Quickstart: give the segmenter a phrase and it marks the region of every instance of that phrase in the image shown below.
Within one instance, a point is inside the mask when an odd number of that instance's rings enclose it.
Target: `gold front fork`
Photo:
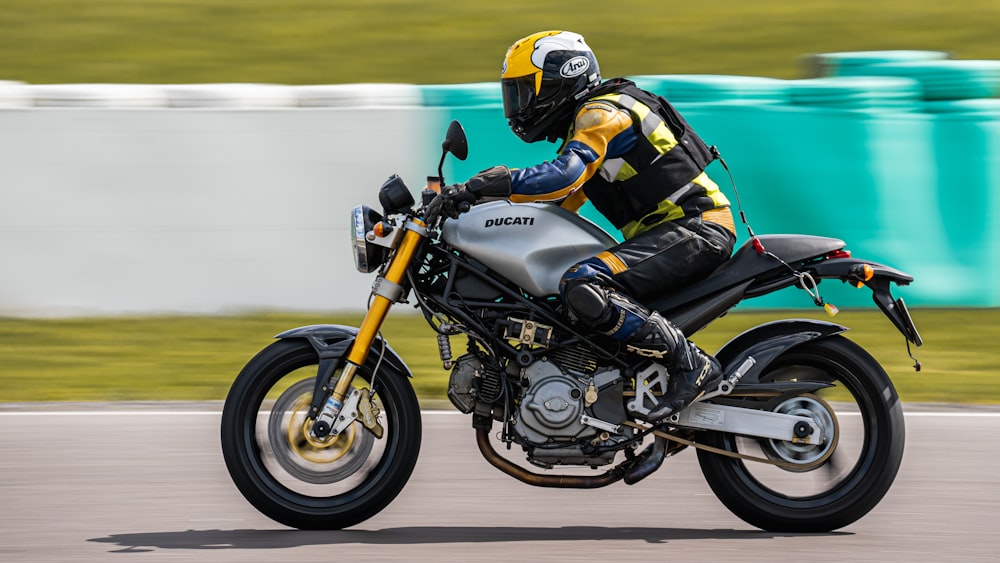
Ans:
[[[348,354],[342,373],[331,396],[337,404],[341,405],[348,393],[357,370],[366,360],[370,349],[394,300],[377,292],[362,322],[354,342]],[[406,272],[415,254],[426,235],[425,222],[415,218],[406,224],[406,231],[399,246],[391,258],[391,262],[382,280],[376,280],[376,285],[385,285],[384,282],[389,282],[389,287],[401,287]]]

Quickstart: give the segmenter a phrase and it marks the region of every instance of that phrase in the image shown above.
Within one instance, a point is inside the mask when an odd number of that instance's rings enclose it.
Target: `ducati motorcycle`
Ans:
[[[762,324],[737,335],[715,353],[723,368],[723,380],[686,408],[653,425],[643,420],[666,391],[671,373],[656,360],[631,354],[618,342],[570,321],[558,298],[558,282],[567,268],[616,244],[614,238],[582,216],[552,204],[493,201],[464,207],[460,216],[429,222],[424,212],[434,192],[426,190],[419,206],[399,176],[393,176],[379,189],[380,212],[362,204],[352,210],[351,227],[356,266],[363,273],[378,272],[361,326],[319,325],[289,329],[249,361],[236,378],[225,402],[221,426],[222,451],[233,481],[251,505],[275,521],[299,529],[338,529],[358,524],[385,508],[404,487],[417,461],[421,438],[421,417],[408,366],[379,334],[391,306],[404,301],[419,309],[437,335],[437,349],[450,378],[446,394],[456,409],[469,415],[478,448],[489,463],[511,477],[533,486],[591,489],[618,483],[635,484],[657,470],[664,460],[689,447],[696,450],[701,471],[717,498],[739,518],[766,531],[823,532],[846,526],[868,513],[891,488],[904,451],[904,423],[900,401],[887,373],[868,352],[845,337],[846,326],[818,320],[788,319]],[[646,301],[690,337],[742,301],[797,285],[823,306],[816,287],[823,280],[836,280],[870,290],[877,306],[910,345],[923,343],[902,299],[893,298],[890,285],[908,285],[914,278],[890,267],[851,256],[840,239],[801,235],[755,235],[698,286]],[[442,167],[448,153],[464,161],[469,146],[460,123],[452,122],[443,144],[437,180],[443,186]]]

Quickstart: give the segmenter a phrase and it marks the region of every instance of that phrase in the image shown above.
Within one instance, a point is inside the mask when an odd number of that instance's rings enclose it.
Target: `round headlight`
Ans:
[[[365,205],[358,205],[352,209],[351,230],[351,242],[354,252],[355,267],[362,273],[369,273],[377,270],[384,262],[386,258],[386,248],[371,244],[367,239],[367,233],[371,232],[375,224],[382,220],[382,215]]]

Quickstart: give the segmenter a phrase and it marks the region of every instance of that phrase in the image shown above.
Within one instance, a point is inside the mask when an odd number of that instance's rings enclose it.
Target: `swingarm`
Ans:
[[[702,402],[698,402],[668,418],[669,425],[684,429],[716,431],[758,438],[780,440],[800,444],[823,444],[827,438],[811,417]]]

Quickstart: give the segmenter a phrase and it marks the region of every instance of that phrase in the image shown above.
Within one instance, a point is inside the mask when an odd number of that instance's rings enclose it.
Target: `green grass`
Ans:
[[[274,313],[217,317],[183,316],[132,318],[58,319],[36,320],[0,318],[0,402],[56,401],[217,400],[223,399],[231,382],[244,363],[270,342],[273,335],[292,327],[320,323],[358,324],[360,315],[337,316]],[[902,338],[876,310],[846,310],[832,320],[852,328],[847,335],[870,351],[889,372],[905,402],[1000,403],[1000,346],[1000,310],[950,310],[918,309],[912,313],[927,344],[914,352],[925,367],[915,374]],[[392,313],[382,333],[415,373],[413,383],[422,400],[443,399],[447,376],[437,356],[435,336],[420,316]],[[728,315],[695,336],[695,342],[711,352],[744,329],[769,320],[794,317],[828,318],[811,310],[788,312],[739,312]],[[464,344],[455,339],[452,346],[458,354]]]
[[[503,2],[457,2],[450,0],[368,0],[361,2],[326,0],[4,0],[0,5],[0,78],[35,83],[109,82],[166,83],[219,82],[266,82],[290,84],[376,82],[455,83],[497,80],[504,51],[515,39],[542,29],[569,29],[581,32],[596,51],[605,75],[717,73],[791,78],[802,75],[801,55],[837,51],[888,49],[924,49],[952,51],[958,58],[1000,59],[1000,43],[995,38],[1000,6],[995,0],[968,0],[959,4],[905,0],[863,1],[853,0],[718,0],[714,2],[647,2],[638,0],[558,2],[511,0]]]

